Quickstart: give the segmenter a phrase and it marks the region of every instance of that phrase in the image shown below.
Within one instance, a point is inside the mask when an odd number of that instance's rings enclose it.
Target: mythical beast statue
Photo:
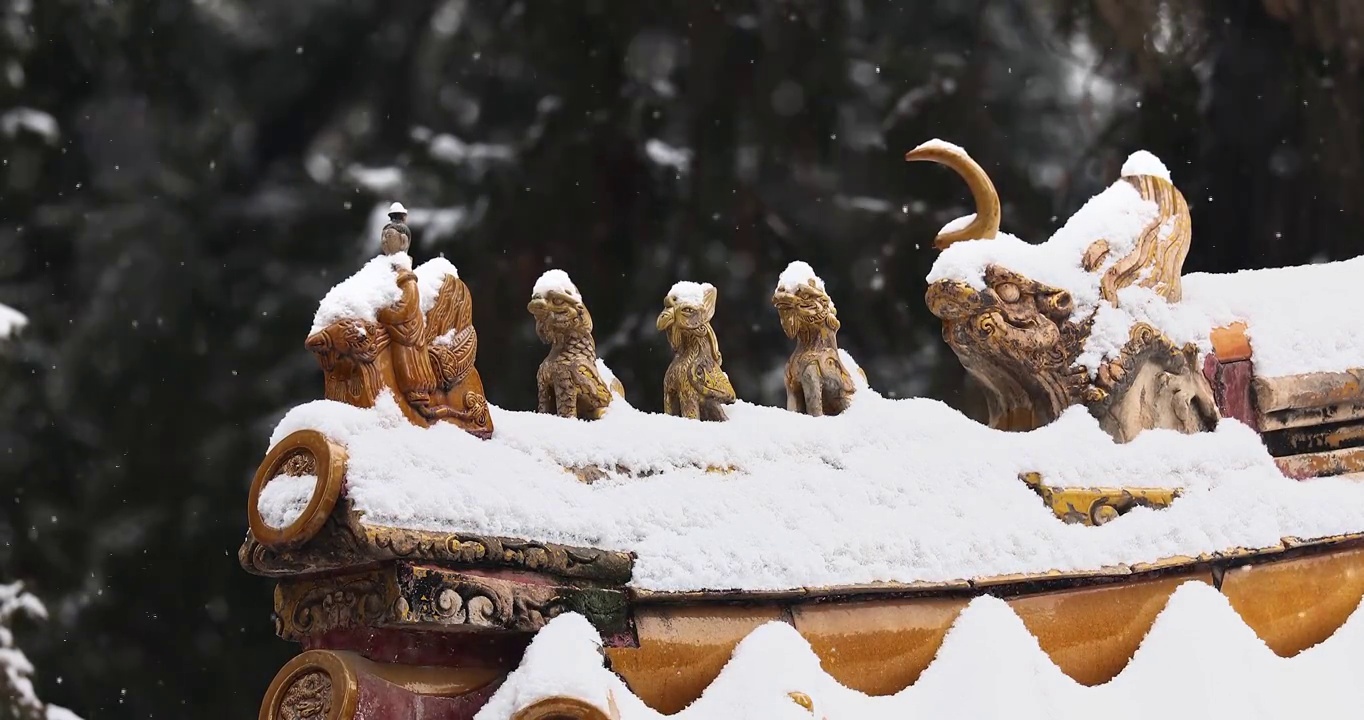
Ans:
[[[805,262],[795,261],[782,274],[772,299],[785,334],[797,342],[786,366],[785,381],[789,410],[815,416],[840,414],[849,406],[856,386],[840,355],[836,337],[841,326],[832,300],[824,289],[823,283]]]
[[[406,418],[421,427],[447,420],[478,436],[490,437],[493,427],[481,379],[474,365],[477,352],[477,335],[472,324],[472,298],[467,286],[447,262],[437,259],[428,266],[439,280],[439,290],[424,312],[418,274],[403,264],[393,264],[394,279],[399,291],[397,301],[374,312],[374,320],[352,317],[339,318],[310,334],[305,346],[316,355],[325,375],[325,396],[329,399],[369,408],[384,389],[391,389]]]
[[[1139,313],[1126,314],[1140,302],[1178,303],[1181,297],[1180,272],[1191,238],[1189,210],[1183,197],[1166,177],[1128,172],[1110,192],[1146,212],[1129,215],[1148,219],[1128,237],[1084,237],[1088,228],[1105,228],[1102,206],[1080,210],[1095,216],[1069,225],[1050,242],[1055,247],[1027,246],[1011,238],[997,238],[1000,215],[998,194],[984,170],[960,148],[934,141],[907,153],[908,161],[930,161],[948,166],[964,178],[978,207],[976,215],[945,227],[934,243],[944,253],[931,275],[926,297],[929,309],[943,321],[943,336],[965,367],[987,390],[991,426],[1008,430],[1030,430],[1049,423],[1072,404],[1084,404],[1113,438],[1124,443],[1146,428],[1168,428],[1188,433],[1212,429],[1219,418],[1211,386],[1202,371],[1196,344],[1177,344]],[[1132,319],[1121,338],[1103,340],[1118,346],[1116,354],[1089,347],[1090,367],[1079,362],[1094,338],[1096,317],[1106,304],[1109,317]],[[1045,283],[1003,264],[999,257],[1031,258],[1022,264],[1035,270],[1043,260],[1066,266],[1055,277],[1079,278],[1084,287],[1063,287]],[[951,271],[976,260],[976,274]],[[1076,300],[1077,291],[1092,301],[1088,304]],[[976,243],[1008,245],[996,250]]]
[[[537,371],[538,412],[556,414],[561,417],[598,420],[612,400],[613,388],[599,373],[592,318],[577,289],[563,271],[551,270],[545,273],[536,284],[527,308],[534,317],[537,336],[552,347]],[[616,389],[623,395],[623,386]]]
[[[665,308],[658,317],[657,328],[666,334],[675,355],[664,376],[664,413],[696,419],[720,421],[727,420],[723,405],[735,402],[736,396],[730,380],[721,368],[722,358],[715,333],[710,324],[715,312],[717,290],[713,285],[682,282],[676,284],[664,299]]]

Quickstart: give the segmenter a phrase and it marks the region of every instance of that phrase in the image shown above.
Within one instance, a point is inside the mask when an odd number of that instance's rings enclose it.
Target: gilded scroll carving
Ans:
[[[856,389],[851,376],[840,358],[836,338],[840,325],[834,304],[818,279],[811,273],[809,278],[793,285],[778,285],[771,302],[777,309],[783,330],[797,344],[786,365],[785,380],[788,409],[813,416],[838,415],[847,408]]]
[[[722,359],[716,335],[710,324],[715,312],[717,290],[709,284],[697,286],[689,282],[700,294],[699,300],[686,291],[692,289],[680,283],[665,297],[664,308],[657,320],[657,329],[666,334],[674,356],[664,376],[664,410],[666,414],[704,420],[722,421],[727,418],[723,406],[735,402],[736,396],[727,374],[721,369]]]
[[[1038,472],[1025,472],[1018,477],[1041,498],[1046,506],[1063,522],[1095,526],[1104,524],[1137,507],[1160,509],[1170,506],[1180,495],[1179,489],[1159,488],[1110,487],[1057,487],[1047,484]]]
[[[1084,404],[1114,438],[1124,443],[1144,429],[1167,428],[1193,433],[1215,427],[1219,414],[1194,346],[1178,346],[1150,325],[1135,324],[1129,342],[1092,377],[1086,368],[1076,364],[1092,331],[1095,313],[1079,313],[1067,289],[1047,286],[1009,268],[992,263],[984,268],[982,288],[957,279],[938,279],[929,286],[925,297],[930,310],[943,321],[943,336],[970,374],[985,386],[992,427],[1009,430],[1030,430],[1051,422],[1070,405]],[[1189,210],[1181,194],[1167,179],[1151,176],[1131,176],[1123,178],[1143,199],[1156,205],[1157,212],[1125,255],[1114,260],[1108,240],[1096,237],[1081,258],[1082,269],[1097,274],[1101,301],[1120,308],[1119,291],[1132,286],[1144,287],[1173,303],[1181,299],[1180,271],[1191,239]],[[998,231],[998,199],[983,169],[961,150],[931,144],[907,154],[907,160],[929,160],[949,166],[965,178],[981,208],[966,234],[952,230],[939,235],[939,248],[961,240],[994,238]]]
[[[311,542],[296,548],[277,548],[261,543],[249,534],[238,552],[239,560],[246,571],[265,576],[282,576],[322,572],[389,560],[409,560],[464,567],[493,567],[525,570],[553,576],[620,584],[630,581],[634,557],[629,553],[491,536],[411,530],[364,524],[345,506],[333,513]]]
[[[397,562],[367,572],[293,579],[280,582],[275,591],[275,616],[278,636],[292,641],[336,630],[359,627],[470,628],[535,631],[568,608],[582,613],[606,632],[615,632],[627,622],[624,596],[616,590],[575,588],[522,582],[456,572],[441,568]]]
[[[453,274],[446,275],[429,310],[423,311],[418,276],[401,265],[394,265],[400,297],[392,306],[378,310],[375,321],[345,317],[311,334],[304,345],[316,355],[324,373],[326,398],[362,407],[372,407],[383,390],[391,390],[408,420],[422,427],[445,420],[481,437],[490,437],[493,427],[480,375],[474,365],[477,352],[477,335],[472,323],[472,297],[465,283]]]

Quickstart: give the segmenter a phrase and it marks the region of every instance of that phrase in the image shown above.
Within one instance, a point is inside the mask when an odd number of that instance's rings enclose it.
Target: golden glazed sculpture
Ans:
[[[477,352],[477,335],[472,323],[472,298],[466,284],[454,274],[447,275],[430,310],[423,313],[418,278],[410,269],[398,270],[396,282],[402,292],[398,301],[376,313],[377,322],[356,318],[342,318],[307,337],[306,347],[316,355],[325,375],[325,398],[363,407],[372,407],[381,391],[390,388],[408,420],[422,427],[440,421],[449,421],[484,439],[492,435],[493,427],[480,376],[474,365]]]
[[[1070,405],[1085,404],[1113,438],[1124,443],[1146,428],[1166,428],[1188,433],[1212,429],[1220,418],[1209,380],[1203,374],[1194,345],[1178,346],[1152,326],[1136,323],[1118,357],[1101,365],[1095,377],[1075,364],[1092,329],[1093,314],[1077,318],[1072,295],[1063,288],[1047,286],[1007,267],[991,264],[985,268],[983,290],[954,279],[937,280],[927,289],[926,300],[931,311],[943,321],[943,336],[969,372],[986,388],[992,428],[1027,431],[1049,423]],[[1143,199],[1158,205],[1158,215],[1146,226],[1130,253],[1112,263],[1099,280],[1103,300],[1117,307],[1119,290],[1134,285],[1150,289],[1173,303],[1181,298],[1180,270],[1191,239],[1189,211],[1182,195],[1167,179],[1151,176],[1123,177]],[[951,167],[967,181],[979,208],[969,225],[941,233],[934,244],[941,249],[961,240],[995,238],[999,226],[998,197],[985,171],[960,149],[937,143],[907,153],[908,161],[932,161]],[[1097,237],[1084,254],[1083,268],[1093,273],[1111,259],[1108,241]]]
[[[833,302],[823,288],[822,283],[811,271],[799,282],[778,284],[771,303],[777,308],[783,329],[788,337],[796,340],[796,346],[786,366],[785,383],[789,410],[815,416],[840,414],[847,408],[856,389],[850,374],[842,362],[838,351],[836,335],[840,325]],[[810,271],[805,263],[792,263],[787,273],[795,269]]]
[[[562,271],[552,270],[546,273],[537,284],[527,310],[535,317],[537,336],[552,347],[537,371],[538,412],[556,414],[563,418],[598,419],[612,400],[612,388],[598,371],[592,319],[577,290]]]
[[[675,355],[664,376],[664,410],[666,414],[704,420],[723,421],[727,418],[722,405],[734,403],[736,395],[728,377],[721,368],[722,358],[715,333],[710,324],[715,312],[717,292],[711,284],[677,283],[664,300],[665,308],[658,317],[657,328],[666,334]]]

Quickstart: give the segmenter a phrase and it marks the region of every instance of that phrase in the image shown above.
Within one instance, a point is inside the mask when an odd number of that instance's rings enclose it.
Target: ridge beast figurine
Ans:
[[[535,318],[536,335],[551,348],[537,372],[537,412],[558,414],[562,418],[599,419],[612,399],[611,388],[598,371],[592,319],[577,289],[562,270],[549,270],[537,282],[527,309]]]
[[[722,358],[715,333],[710,324],[715,312],[717,293],[715,287],[707,283],[678,282],[664,299],[665,308],[657,319],[657,328],[666,335],[675,355],[664,376],[664,410],[666,414],[702,420],[723,421],[726,417],[723,405],[733,403],[736,398],[731,382],[721,368]]]

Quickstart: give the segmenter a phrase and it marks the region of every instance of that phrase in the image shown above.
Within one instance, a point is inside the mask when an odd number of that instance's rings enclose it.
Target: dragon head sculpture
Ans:
[[[974,277],[935,272],[926,293],[927,306],[943,323],[943,336],[970,374],[985,387],[990,412],[990,424],[998,429],[1029,430],[1047,424],[1072,404],[1085,404],[1114,438],[1125,442],[1143,429],[1161,427],[1190,432],[1213,428],[1218,420],[1210,384],[1202,372],[1194,345],[1179,346],[1148,324],[1134,323],[1127,344],[1094,373],[1078,363],[1094,326],[1097,306],[1079,307],[1071,290],[1046,284],[997,263],[989,263]],[[1129,243],[1096,236],[1074,260],[1077,268],[1092,277],[1100,303],[1121,310],[1119,290],[1139,286],[1173,304],[1181,299],[1180,272],[1191,238],[1188,207],[1179,191],[1163,176],[1133,175],[1122,178],[1143,202],[1152,203],[1157,211]],[[905,155],[907,161],[931,161],[948,166],[965,179],[978,209],[975,215],[945,227],[933,244],[942,251],[961,241],[991,242],[999,232],[1000,204],[994,186],[982,168],[961,149],[943,142],[929,142]],[[1119,258],[1112,248],[1124,249]]]
[[[772,298],[772,303],[777,310],[782,328],[788,338],[799,340],[803,338],[813,339],[836,332],[841,327],[832,300],[815,278],[811,278],[793,286],[778,286]]]
[[[528,304],[527,309],[534,316],[537,335],[542,342],[551,344],[573,335],[584,334],[590,336],[593,330],[593,321],[591,315],[582,300],[575,294],[558,289],[550,289],[534,296]]]
[[[374,399],[385,385],[378,360],[389,343],[389,336],[382,326],[375,322],[353,318],[346,318],[332,323],[308,336],[304,346],[315,355],[324,373],[325,398],[364,407],[372,406]]]

